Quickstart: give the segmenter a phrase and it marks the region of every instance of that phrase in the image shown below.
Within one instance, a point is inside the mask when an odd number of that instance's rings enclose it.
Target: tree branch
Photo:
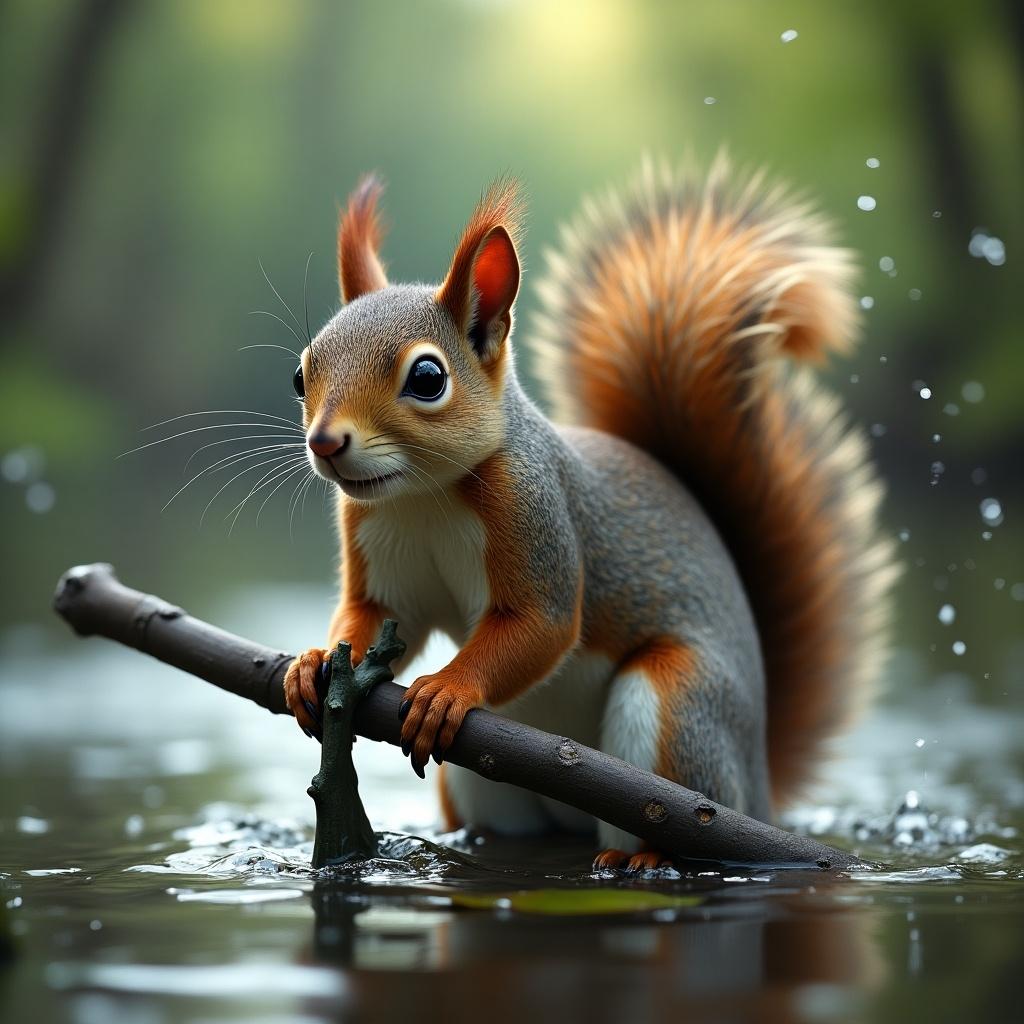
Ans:
[[[645,840],[653,848],[679,858],[749,865],[766,865],[843,870],[864,865],[853,855],[758,821],[657,776],[565,737],[552,735],[481,709],[471,710],[447,754],[447,760],[495,781],[510,783],[577,808]],[[122,585],[108,564],[74,567],[60,579],[54,607],[80,635],[104,635],[198,676],[278,714],[287,714],[281,682],[292,656],[244,640],[185,614],[181,609]],[[355,732],[364,737],[397,745],[401,742],[398,709],[404,691],[392,682],[381,682],[360,700],[354,711]]]

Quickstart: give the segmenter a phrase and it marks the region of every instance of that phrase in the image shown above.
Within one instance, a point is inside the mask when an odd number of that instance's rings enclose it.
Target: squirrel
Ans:
[[[630,193],[585,204],[539,288],[543,308],[529,346],[554,419],[527,397],[517,377],[511,337],[521,274],[519,247],[523,204],[514,181],[500,179],[484,195],[460,237],[443,284],[389,284],[381,258],[380,180],[365,176],[339,215],[338,260],[342,307],[303,350],[295,378],[313,470],[337,486],[342,590],[324,647],[297,656],[283,681],[288,706],[306,732],[317,728],[317,680],[329,649],[346,639],[357,662],[387,616],[398,619],[411,658],[434,629],[448,633],[460,650],[445,668],[414,680],[401,703],[402,747],[420,778],[431,755],[439,765],[444,824],[522,835],[557,829],[597,833],[596,869],[643,870],[666,861],[634,837],[569,807],[442,762],[467,712],[478,706],[583,742],[765,821],[809,781],[829,739],[847,720],[871,685],[886,649],[887,595],[896,573],[893,545],[876,524],[882,492],[861,433],[849,429],[837,400],[823,390],[806,365],[849,350],[859,327],[852,252],[834,245],[829,221],[762,175],[736,176],[723,156],[705,174],[646,163]]]

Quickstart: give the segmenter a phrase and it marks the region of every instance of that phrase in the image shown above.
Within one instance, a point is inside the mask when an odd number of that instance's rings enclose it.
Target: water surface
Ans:
[[[843,742],[816,790],[785,822],[885,864],[850,876],[787,871],[665,870],[634,880],[590,873],[588,844],[560,839],[513,842],[437,832],[433,779],[420,783],[396,749],[362,740],[355,746],[361,789],[386,857],[325,879],[310,870],[312,805],[305,792],[320,750],[289,722],[105,641],[54,643],[54,635],[27,627],[4,636],[0,733],[0,881],[17,955],[0,973],[0,1011],[4,1020],[272,1022],[302,1020],[564,1016],[803,1020],[1010,1019],[1018,1012],[1019,971],[1024,965],[1024,756],[1021,717],[970,704],[969,680],[953,675],[921,681],[889,697]],[[266,642],[297,648],[322,633],[330,598],[319,591],[275,589],[240,596],[218,618],[222,624]],[[894,666],[894,678],[914,675],[905,658]],[[446,652],[438,645],[424,656],[440,663]]]

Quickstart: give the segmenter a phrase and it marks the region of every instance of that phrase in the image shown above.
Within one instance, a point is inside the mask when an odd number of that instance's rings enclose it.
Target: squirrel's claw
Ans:
[[[327,662],[328,652],[320,648],[313,648],[304,652],[294,659],[285,674],[284,689],[286,704],[303,730],[315,738],[319,738],[321,730],[320,705],[317,682],[323,667]]]
[[[410,759],[414,770],[421,779],[425,777],[424,768],[432,756],[439,765],[446,751],[451,744],[468,711],[483,702],[479,688],[463,674],[452,672],[449,668],[436,674],[420,677],[409,688],[399,709],[399,718],[402,723],[402,750]]]

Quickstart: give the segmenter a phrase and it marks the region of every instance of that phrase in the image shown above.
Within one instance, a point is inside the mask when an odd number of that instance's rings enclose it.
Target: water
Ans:
[[[520,1017],[525,1013],[623,1020],[656,1016],[801,1020],[1009,1019],[1015,1013],[1024,948],[1024,763],[1022,717],[971,705],[967,680],[950,674],[885,701],[842,745],[815,792],[785,823],[885,863],[849,877],[781,871],[658,871],[633,880],[590,874],[588,844],[572,841],[504,842],[437,832],[434,786],[417,780],[396,750],[362,740],[355,746],[363,797],[375,826],[385,833],[381,859],[325,879],[310,871],[312,805],[305,793],[320,749],[284,720],[105,641],[54,643],[46,632],[26,628],[4,637],[0,737],[0,882],[18,957],[0,972],[0,1016],[3,1020],[280,1022],[360,1019]],[[230,602],[218,621],[270,644],[297,647],[321,630],[331,599],[321,592],[277,589]],[[914,674],[906,659],[893,669],[897,679]],[[439,646],[424,658],[444,660]]]

